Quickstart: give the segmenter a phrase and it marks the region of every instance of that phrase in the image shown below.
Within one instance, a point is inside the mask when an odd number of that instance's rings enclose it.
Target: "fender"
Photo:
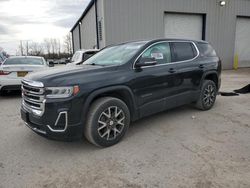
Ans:
[[[199,88],[201,88],[202,84],[205,79],[205,77],[209,76],[208,75],[214,74],[217,76],[218,82],[219,83],[215,83],[219,85],[218,86],[220,85],[219,80],[219,76],[217,71],[215,70],[210,70],[212,71],[208,71],[203,74],[200,84]]]
[[[131,120],[133,121],[137,119],[138,119],[138,112],[136,106],[135,98],[133,93],[129,87],[128,86],[120,85],[116,85],[118,86],[114,86],[102,88],[94,91],[89,94],[86,99],[83,105],[83,114],[87,114],[91,103],[94,99],[97,96],[104,93],[109,92],[121,90],[128,92],[130,96],[130,100],[132,104],[131,105],[132,109],[130,109],[131,116]],[[85,121],[84,119],[83,121]]]

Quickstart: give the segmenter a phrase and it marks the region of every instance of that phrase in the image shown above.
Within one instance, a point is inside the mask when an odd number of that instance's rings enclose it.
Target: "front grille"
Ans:
[[[40,116],[44,113],[45,97],[45,90],[43,84],[40,82],[36,82],[27,80],[23,80],[22,83],[22,94],[23,100],[22,104],[25,109],[32,112],[36,115],[40,115]]]

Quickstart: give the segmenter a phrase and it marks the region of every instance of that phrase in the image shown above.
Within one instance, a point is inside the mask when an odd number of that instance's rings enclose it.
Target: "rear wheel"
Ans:
[[[208,110],[212,108],[216,100],[217,92],[217,88],[215,83],[211,80],[205,80],[202,85],[201,92],[198,101],[196,103],[196,107],[201,110]]]
[[[108,147],[113,145],[119,142],[123,137],[127,131],[130,123],[130,114],[129,110],[127,106],[124,102],[119,99],[111,97],[105,97],[96,100],[91,106],[88,115],[84,132],[85,136],[89,142],[98,146],[103,147]]]

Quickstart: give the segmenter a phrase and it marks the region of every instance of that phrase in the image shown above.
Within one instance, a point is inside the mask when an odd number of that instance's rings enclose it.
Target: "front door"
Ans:
[[[171,61],[171,54],[170,47],[169,43],[165,42],[161,42],[153,45],[146,50],[140,57],[147,58],[155,58],[157,64],[152,66],[146,67],[142,67],[135,70],[136,77],[132,85],[135,94],[138,107],[139,107],[140,117],[146,116],[155,113],[159,112],[165,109],[166,105],[165,102],[167,96],[171,95],[171,91],[173,92],[175,76],[175,72],[172,68]]]

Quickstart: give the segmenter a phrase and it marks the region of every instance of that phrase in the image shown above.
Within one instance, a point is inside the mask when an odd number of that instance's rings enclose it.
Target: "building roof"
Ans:
[[[78,25],[81,20],[85,17],[89,10],[90,10],[97,0],[91,0],[88,5],[84,11],[81,16],[74,25],[70,31],[70,32],[74,32],[73,31]]]

